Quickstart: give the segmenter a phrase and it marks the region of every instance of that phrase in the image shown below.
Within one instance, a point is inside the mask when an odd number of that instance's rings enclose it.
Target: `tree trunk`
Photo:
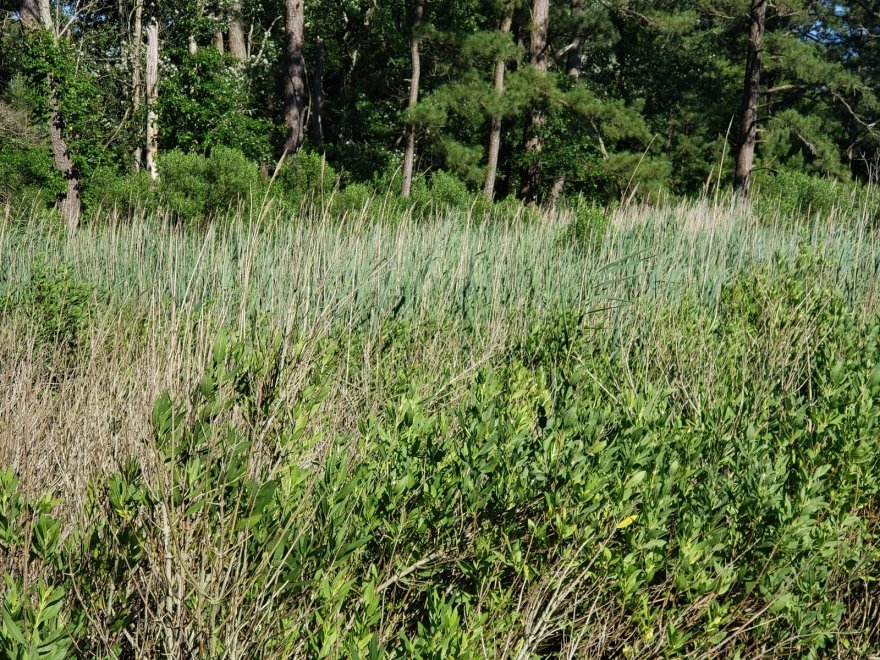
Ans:
[[[65,178],[67,187],[66,192],[58,202],[58,208],[69,229],[76,229],[80,222],[82,202],[79,179],[66,142],[63,135],[64,122],[57,108],[57,100],[51,91],[50,104],[52,108],[50,118],[50,139],[52,148],[54,163]]]
[[[424,16],[426,0],[417,0],[412,30],[411,45],[412,72],[411,76],[408,108],[412,109],[418,102],[421,69],[420,54],[420,41],[419,28]],[[415,126],[413,122],[409,121],[406,126],[406,144],[403,168],[403,176],[402,197],[407,198],[411,195],[415,152]]]
[[[142,67],[143,29],[143,0],[135,0],[133,34],[131,39],[134,60],[132,72],[132,108],[134,116],[137,117],[141,106]],[[134,161],[136,170],[140,171],[143,164],[143,147],[139,142],[134,151]]]
[[[501,144],[502,119],[500,115],[496,114],[491,117],[490,135],[489,139],[487,171],[484,186],[484,193],[489,202],[494,200],[498,161]],[[496,60],[494,75],[494,91],[498,101],[504,95],[504,82],[506,67],[506,63],[503,57]],[[513,1],[507,1],[504,6],[500,30],[502,34],[509,34],[512,26],[513,8]]]
[[[222,54],[225,53],[225,42],[223,32],[218,30],[214,35],[214,45],[218,52]]]
[[[566,68],[567,75],[574,78],[579,78],[581,72],[583,52],[583,45],[585,40],[584,36],[580,35],[573,40],[568,54]]]
[[[311,142],[316,146],[320,146],[323,141],[323,133],[321,109],[323,102],[323,78],[324,56],[324,44],[320,37],[316,39],[315,58],[313,70],[313,79],[311,89],[310,126],[310,134]]]
[[[156,109],[158,97],[158,53],[159,49],[158,36],[158,25],[153,21],[147,28],[148,45],[146,59],[146,98],[148,111],[147,116],[146,134],[147,156],[147,168],[153,181],[157,181],[159,177],[157,161],[158,149],[158,115]]]
[[[56,204],[69,229],[75,229],[80,222],[82,204],[79,177],[64,135],[64,120],[60,113],[56,83],[50,70],[46,79],[48,91],[48,104],[50,112],[49,123],[49,133],[54,165],[66,181],[66,191]],[[57,37],[51,15],[49,0],[21,0],[20,13],[23,30],[28,34],[41,29],[49,30],[55,40]]]
[[[41,13],[40,3],[36,0],[22,0],[20,7],[20,18],[24,32],[30,32],[38,28],[47,27],[44,22]]]
[[[232,6],[232,18],[228,32],[228,44],[229,52],[238,60],[242,62],[248,60],[247,53],[246,38],[243,24],[241,18],[241,2],[235,2]]]
[[[576,34],[570,45],[569,44],[566,65],[566,72],[569,77],[576,79],[580,77],[582,67],[583,49],[585,41],[585,35],[581,34]],[[551,207],[555,205],[564,190],[566,182],[566,175],[562,174],[556,178],[546,200],[547,205]],[[583,5],[583,0],[571,0],[571,9],[573,13],[581,9]]]
[[[751,175],[754,163],[757,138],[758,115],[762,62],[762,55],[765,27],[767,0],[752,0],[750,14],[750,30],[742,104],[742,114],[739,134],[734,185],[734,189],[742,196],[748,196],[751,185]]]
[[[58,36],[55,31],[55,27],[51,12],[51,5],[50,0],[39,0],[39,9],[41,21],[44,27],[50,31],[56,39]]]
[[[286,72],[284,88],[285,98],[285,121],[287,128],[287,136],[284,144],[283,155],[295,153],[301,147],[303,140],[304,101],[306,74],[303,55],[304,35],[304,0],[285,0],[286,52]]]
[[[522,177],[520,193],[525,202],[538,202],[541,173],[539,156],[543,149],[543,141],[540,134],[546,122],[546,118],[542,108],[537,103],[530,110],[524,138],[524,146],[526,161],[522,171]],[[549,26],[549,0],[533,0],[530,36],[530,58],[532,67],[545,74],[548,68],[547,49],[547,38]]]

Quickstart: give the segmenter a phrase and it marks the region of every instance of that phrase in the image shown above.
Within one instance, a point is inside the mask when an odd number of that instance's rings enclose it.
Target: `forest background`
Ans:
[[[777,0],[536,0],[532,2],[485,0],[208,1],[88,0],[74,3],[25,0],[6,3],[0,34],[0,199],[28,208],[53,209],[68,225],[77,226],[85,209],[167,209],[184,222],[200,221],[243,200],[272,196],[296,208],[305,196],[343,191],[337,208],[354,208],[371,193],[469,205],[480,191],[487,200],[519,199],[549,206],[578,197],[600,204],[632,195],[653,201],[735,188],[747,194],[754,179],[770,194],[792,198],[845,196],[851,182],[874,183],[880,170],[877,134],[880,10],[872,1]],[[846,184],[829,188],[806,175]]]

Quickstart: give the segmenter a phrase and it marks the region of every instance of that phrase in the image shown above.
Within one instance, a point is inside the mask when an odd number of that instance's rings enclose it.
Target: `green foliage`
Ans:
[[[811,216],[827,217],[834,212],[857,217],[863,214],[870,219],[876,219],[880,213],[880,197],[874,189],[855,182],[847,183],[793,171],[783,171],[770,175],[758,177],[756,183],[758,193],[757,204],[762,215],[771,218],[778,214],[787,219],[794,220]]]
[[[280,133],[269,119],[256,117],[248,109],[251,103],[249,88],[240,68],[214,48],[202,48],[194,55],[181,51],[171,53],[172,58],[164,68],[159,99],[160,105],[160,148],[167,149],[210,151],[222,147],[235,150],[260,163],[268,163],[280,138]]]
[[[281,190],[283,194],[294,206],[298,206],[305,202],[315,202],[320,203],[337,187],[338,177],[334,170],[321,155],[308,150],[301,150],[286,159],[279,172],[274,184]]]
[[[55,346],[64,355],[72,356],[76,351],[89,319],[89,307],[96,293],[93,285],[75,278],[66,266],[48,263],[44,258],[39,258],[32,266],[29,280],[19,287],[6,291],[0,310],[3,316],[10,316],[21,310],[27,310],[27,315],[32,324],[34,340],[39,347]]]
[[[590,252],[600,246],[609,226],[609,218],[606,210],[586,202],[580,197],[572,212],[574,217],[571,222],[561,233],[557,242],[561,247]]]
[[[355,183],[348,185],[343,189],[335,194],[332,200],[332,211],[340,217],[348,215],[352,215],[357,216],[366,209],[368,209],[371,202],[375,197],[373,189],[365,184]]]
[[[83,195],[85,207],[90,210],[101,208],[108,210],[115,210],[129,217],[138,212],[158,210],[159,206],[158,192],[148,172],[144,171],[121,175],[112,168],[103,167],[96,169],[88,179]]]
[[[429,179],[420,185],[414,187],[413,202],[425,210],[450,208],[461,210],[467,210],[474,206],[485,206],[484,201],[477,193],[471,191],[463,181],[450,173],[441,170],[433,173]]]
[[[159,156],[160,181],[158,193],[161,206],[169,210],[182,222],[188,224],[199,223],[217,214],[228,211],[241,203],[247,204],[252,200],[261,201],[263,189],[256,166],[240,152],[226,147],[217,147],[206,157],[196,153],[185,153],[175,150]]]
[[[0,203],[14,204],[20,208],[29,210],[32,206],[38,209],[46,209],[51,207],[57,198],[65,189],[64,181],[53,168],[52,157],[47,148],[36,147],[26,148],[16,148],[12,145],[0,145]]]
[[[25,585],[6,572],[4,576],[4,589],[0,605],[0,653],[3,657],[18,660],[54,659],[59,660],[69,657],[73,649],[73,634],[77,628],[65,606],[67,595],[65,589],[38,581]],[[10,469],[0,472],[0,547],[8,559],[19,555],[25,561],[41,562],[51,566],[57,565],[60,554],[60,537],[61,523],[51,513],[58,502],[45,495],[32,501],[21,493],[18,480]]]

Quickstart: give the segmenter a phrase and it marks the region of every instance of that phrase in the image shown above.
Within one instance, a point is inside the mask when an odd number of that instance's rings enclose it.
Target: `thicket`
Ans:
[[[155,184],[146,172],[121,173],[110,167],[98,168],[84,183],[85,210],[94,218],[112,213],[119,218],[165,213],[182,225],[196,227],[243,207],[256,218],[268,204],[297,214],[304,205],[323,204],[334,217],[366,214],[389,216],[412,212],[422,216],[440,208],[488,215],[519,214],[520,202],[512,197],[492,203],[452,173],[440,170],[417,177],[410,200],[399,196],[400,167],[393,163],[366,183],[354,182],[334,169],[321,154],[305,150],[285,160],[277,172],[262,169],[235,149],[219,146],[206,155],[176,150],[161,154],[159,162],[165,176]],[[831,213],[864,214],[871,222],[880,217],[880,195],[875,186],[855,181],[848,182],[792,171],[758,175],[753,203],[761,215],[769,220],[780,217],[793,221],[809,216],[826,217]],[[39,150],[10,151],[10,157],[0,165],[0,173],[8,170],[6,202],[14,216],[31,217],[35,212],[51,219],[55,215],[51,207],[62,184],[46,174],[51,159]],[[582,219],[578,222],[590,224],[589,209],[605,205],[594,197],[581,195],[558,201],[561,208],[574,210]],[[601,224],[602,211],[595,220]]]
[[[400,171],[394,166],[376,174],[371,183],[346,182],[322,156],[304,150],[284,161],[277,172],[261,171],[239,151],[217,146],[208,156],[172,151],[161,155],[159,160],[164,176],[155,185],[146,172],[122,174],[108,168],[97,170],[85,186],[86,209],[92,213],[115,212],[118,218],[164,213],[185,226],[198,226],[226,215],[240,207],[252,211],[255,218],[268,206],[274,206],[296,215],[304,205],[325,205],[329,213],[337,217],[363,214],[401,215],[409,211],[421,216],[442,208],[486,214],[514,211],[519,202],[512,198],[491,203],[455,176],[442,170],[417,178],[411,198],[405,199],[398,194]],[[32,210],[24,197],[14,208],[30,216]]]
[[[143,434],[106,469],[93,474],[75,512],[63,493],[24,488],[12,469],[0,476],[0,543],[5,581],[0,647],[9,657],[162,655],[312,657],[750,656],[860,657],[880,649],[877,577],[880,572],[880,339],[873,257],[856,246],[877,241],[874,228],[836,224],[810,235],[708,207],[631,211],[608,218],[586,207],[566,222],[462,227],[443,212],[425,225],[404,219],[397,227],[282,227],[272,241],[242,224],[217,239],[99,227],[53,238],[37,227],[5,227],[0,246],[15,257],[4,281],[1,349],[9,364],[69,367],[43,384],[39,375],[15,377],[16,388],[44,390],[48,401],[80,396],[65,385],[131,368],[115,364],[126,343],[149,356],[168,344],[175,374],[189,355],[172,391],[139,400]],[[294,320],[284,314],[307,282],[327,306]],[[25,255],[48,242],[56,259],[29,264]],[[115,340],[109,331],[137,318],[144,320]],[[168,273],[164,252],[188,264]],[[241,268],[252,284],[227,284]],[[147,301],[129,295],[149,280]]]

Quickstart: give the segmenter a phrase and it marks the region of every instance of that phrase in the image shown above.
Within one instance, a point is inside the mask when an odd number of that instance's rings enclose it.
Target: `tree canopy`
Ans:
[[[126,175],[142,168],[147,104],[145,85],[146,24],[159,25],[159,84],[155,107],[159,151],[209,155],[218,148],[236,150],[263,172],[272,172],[283,154],[300,148],[321,153],[347,183],[392,179],[411,140],[416,171],[427,175],[444,169],[477,190],[483,189],[495,140],[490,196],[522,195],[532,201],[551,202],[563,195],[582,194],[602,201],[636,189],[640,195],[691,195],[718,183],[733,183],[736,151],[743,149],[744,94],[753,94],[754,155],[748,171],[760,176],[791,170],[840,179],[874,180],[880,170],[876,87],[880,73],[880,6],[864,0],[516,0],[343,0],[264,0],[247,4],[230,0],[95,0],[74,3],[28,0],[4,3],[5,18],[0,26],[0,158],[5,196],[22,187],[38,188],[50,203],[65,196],[64,179],[87,191],[98,173]],[[418,44],[417,102],[412,104],[413,44]],[[748,68],[752,51],[760,69],[749,93]],[[761,5],[760,43],[755,49],[755,15]],[[292,39],[291,22],[301,12],[303,29]],[[319,116],[320,132],[302,128]],[[301,108],[291,120],[292,102]],[[70,156],[67,169],[58,154]]]

